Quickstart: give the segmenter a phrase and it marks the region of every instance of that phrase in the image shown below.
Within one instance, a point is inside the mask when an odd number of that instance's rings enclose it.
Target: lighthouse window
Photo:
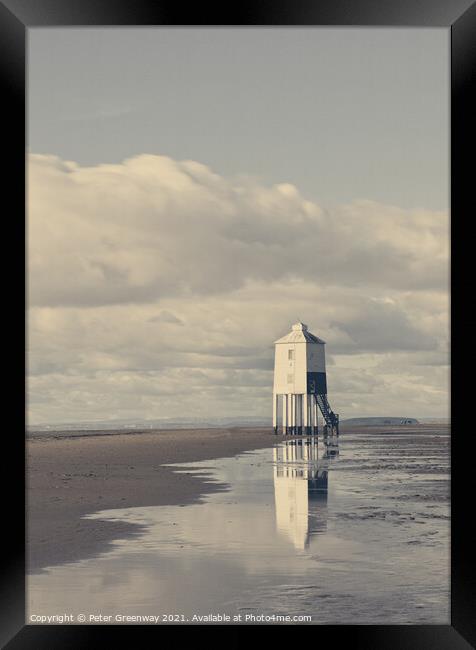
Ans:
[[[287,377],[287,383],[293,383],[293,376],[292,374],[288,374]]]
[[[288,360],[293,360],[294,358],[294,351],[293,349],[289,349],[288,352]]]

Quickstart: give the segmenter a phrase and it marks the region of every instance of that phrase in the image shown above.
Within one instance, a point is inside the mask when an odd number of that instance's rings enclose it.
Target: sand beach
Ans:
[[[82,559],[106,550],[111,539],[139,534],[141,527],[121,522],[98,521],[82,519],[83,515],[99,510],[152,505],[184,505],[199,501],[202,494],[225,489],[225,485],[207,484],[204,478],[189,474],[180,474],[163,465],[232,456],[244,451],[271,446],[277,439],[270,428],[227,428],[215,429],[168,430],[124,432],[115,434],[100,432],[82,432],[81,436],[68,431],[68,436],[51,434],[27,440],[27,567],[29,574],[41,571],[44,567]]]
[[[206,476],[189,473],[176,473],[168,464],[229,457],[247,451],[269,447],[287,437],[274,434],[271,427],[127,431],[115,433],[101,431],[49,433],[27,439],[27,568],[29,573],[37,573],[49,566],[88,558],[106,550],[113,539],[141,534],[141,526],[124,522],[84,519],[83,515],[102,510],[157,505],[186,505],[198,502],[204,494],[227,489],[227,484],[207,483]],[[424,432],[448,432],[447,425],[420,425],[416,427],[343,428],[343,435],[382,431],[410,436]]]
[[[97,623],[97,615],[110,616],[109,623],[118,623],[117,616],[161,616],[160,622],[170,622],[166,615],[178,616],[181,622],[192,623],[195,616],[223,611],[246,623],[245,614],[292,616],[295,622],[330,623],[446,623],[449,619],[449,426],[438,424],[420,424],[413,426],[343,427],[339,438],[274,435],[271,428],[227,428],[126,431],[80,431],[30,432],[27,443],[28,613],[30,622],[42,624],[51,613],[68,612],[73,623],[80,614],[88,613],[87,623]],[[371,585],[362,593],[361,584]]]

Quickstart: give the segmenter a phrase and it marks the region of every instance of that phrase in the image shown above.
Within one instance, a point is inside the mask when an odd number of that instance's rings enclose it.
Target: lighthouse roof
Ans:
[[[307,325],[301,322],[298,322],[293,325],[291,330],[288,334],[281,338],[275,341],[275,343],[296,343],[300,342],[317,343],[323,344],[326,342],[309,332]]]

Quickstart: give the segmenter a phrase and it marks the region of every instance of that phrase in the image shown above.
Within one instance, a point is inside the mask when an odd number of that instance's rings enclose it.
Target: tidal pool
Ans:
[[[163,506],[101,511],[88,517],[135,522],[148,526],[141,536],[114,542],[112,550],[92,559],[48,568],[44,573],[27,577],[28,616],[60,614],[84,615],[86,623],[138,622],[115,616],[158,616],[157,622],[197,623],[196,617],[217,614],[241,617],[241,622],[253,622],[249,616],[310,616],[313,624],[450,624],[449,559],[450,511],[449,499],[449,435],[416,432],[409,435],[366,433],[324,439],[294,438],[268,449],[244,453],[236,457],[178,465],[176,471],[197,472],[230,487],[227,491],[207,495],[202,503],[186,506]]]

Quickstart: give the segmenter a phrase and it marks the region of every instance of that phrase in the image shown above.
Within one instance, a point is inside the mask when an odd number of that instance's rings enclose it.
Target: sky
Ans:
[[[444,417],[448,414],[448,357],[449,37],[447,29],[213,28],[41,29],[29,29],[28,140],[28,419],[30,424],[135,418],[235,416],[271,416],[273,345],[299,319],[326,342],[330,404],[342,418],[369,415]]]

